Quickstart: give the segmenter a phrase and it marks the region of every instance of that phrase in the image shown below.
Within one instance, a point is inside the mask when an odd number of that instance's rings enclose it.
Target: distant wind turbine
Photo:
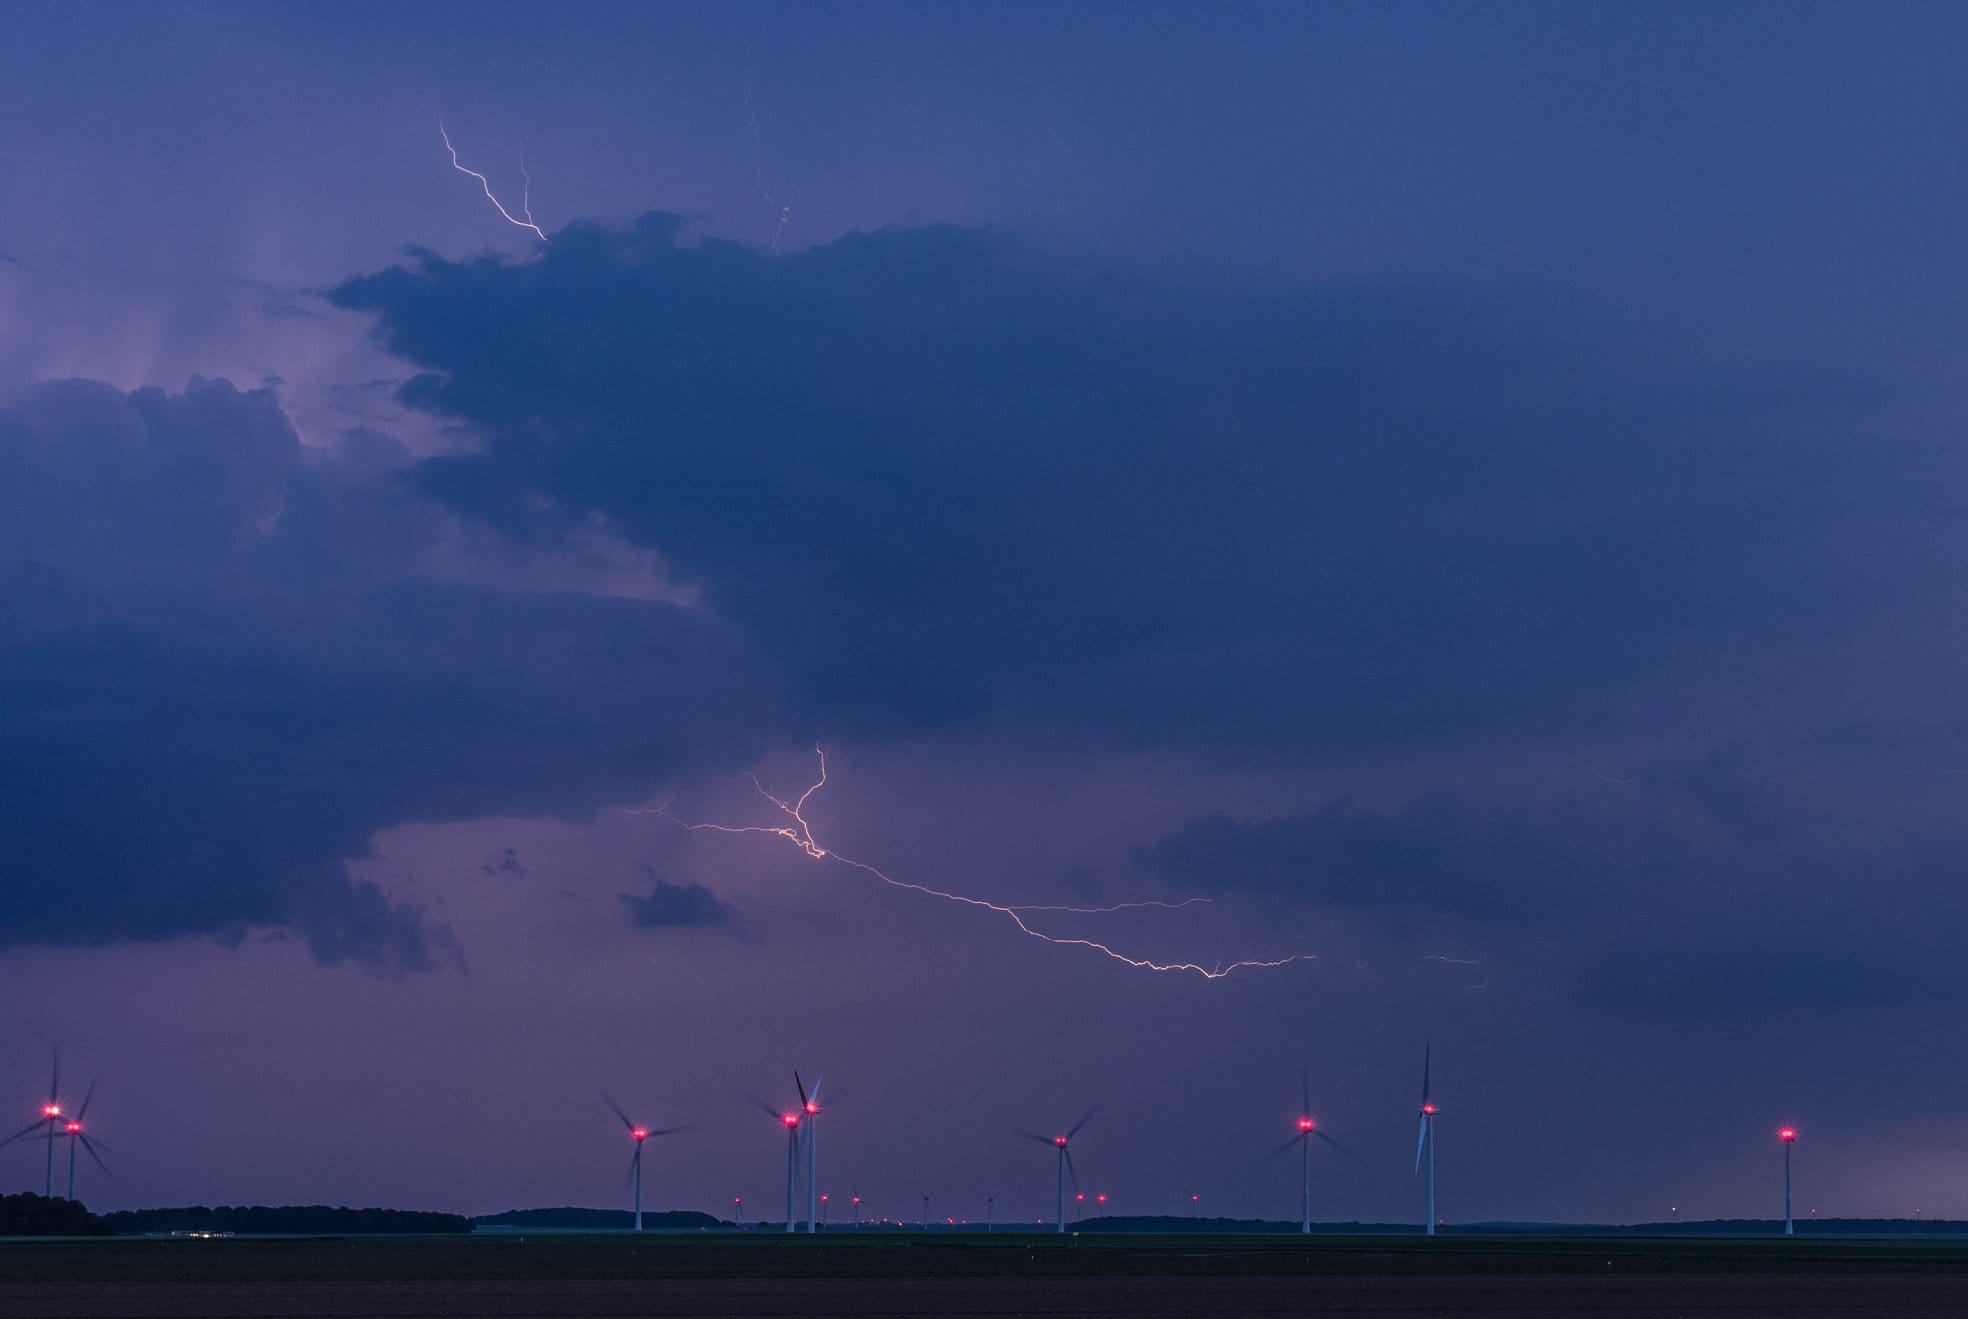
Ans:
[[[1063,1235],[1065,1220],[1065,1198],[1064,1193],[1067,1177],[1071,1175],[1076,1191],[1078,1186],[1077,1177],[1068,1147],[1071,1139],[1088,1123],[1098,1110],[1097,1104],[1062,1135],[1046,1137],[1028,1130],[1014,1129],[1014,1134],[1054,1147],[1056,1151],[1056,1198],[1057,1207],[1056,1232]]]
[[[59,1054],[55,1052],[49,1094],[41,1109],[41,1116],[34,1122],[0,1142],[0,1146],[11,1144],[39,1132],[43,1132],[47,1143],[44,1196],[52,1200],[53,1150],[57,1129],[63,1122],[63,1109],[59,1100]]]
[[[751,1102],[782,1125],[788,1136],[786,1183],[786,1231],[789,1235],[796,1230],[795,1191],[801,1132],[801,1111],[779,1111],[754,1096],[747,1095]]]
[[[1437,1233],[1437,1219],[1435,1204],[1435,1142],[1433,1136],[1433,1123],[1438,1111],[1430,1100],[1430,1070],[1432,1046],[1425,1046],[1424,1070],[1415,1165],[1415,1174],[1419,1175],[1424,1146],[1427,1154],[1428,1166],[1426,1235],[1432,1236]]]
[[[1793,1127],[1785,1126],[1777,1133],[1784,1149],[1785,1203],[1784,1235],[1793,1235],[1791,1168],[1791,1149],[1797,1136]]]
[[[1345,1147],[1317,1127],[1315,1120],[1310,1116],[1309,1087],[1309,1076],[1302,1071],[1301,1082],[1301,1115],[1296,1121],[1297,1133],[1272,1153],[1274,1158],[1298,1144],[1301,1155],[1301,1232],[1308,1235],[1311,1230],[1311,1205],[1309,1171],[1309,1148],[1311,1139],[1316,1138],[1346,1153]]]
[[[85,1132],[84,1121],[98,1083],[93,1079],[77,1112],[65,1123],[65,1132],[69,1139],[69,1157],[67,1199],[73,1201],[75,1197],[76,1149],[78,1144],[88,1153],[105,1175],[110,1175],[100,1153],[110,1148],[99,1141],[92,1140]]]
[[[812,1235],[816,1230],[815,1215],[815,1199],[817,1184],[817,1117],[820,1111],[819,1100],[822,1078],[816,1076],[816,1084],[809,1093],[795,1071],[796,1086],[799,1092],[802,1111],[806,1119],[805,1139],[807,1156],[807,1232]]]
[[[642,1193],[642,1169],[644,1144],[647,1139],[675,1133],[689,1129],[685,1127],[675,1127],[656,1130],[651,1130],[631,1120],[621,1107],[605,1094],[602,1100],[622,1122],[636,1144],[629,1166],[634,1184],[634,1231],[643,1232]]]
[[[926,1231],[929,1225],[928,1210],[929,1203],[935,1193],[933,1191],[919,1193],[922,1201],[922,1229]]]

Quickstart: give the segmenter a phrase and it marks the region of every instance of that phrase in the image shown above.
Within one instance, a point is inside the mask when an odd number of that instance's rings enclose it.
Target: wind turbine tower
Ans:
[[[745,1095],[749,1101],[780,1124],[787,1133],[786,1198],[786,1232],[790,1234],[796,1230],[795,1191],[800,1143],[800,1132],[804,1101],[800,1110],[780,1112],[755,1096]]]
[[[1784,1149],[1785,1201],[1784,1235],[1794,1235],[1792,1211],[1791,1150],[1796,1138],[1796,1133],[1793,1127],[1785,1126],[1779,1130],[1778,1135]]]
[[[1063,1235],[1065,1222],[1065,1202],[1064,1193],[1067,1176],[1071,1173],[1076,1189],[1078,1184],[1069,1149],[1069,1142],[1091,1119],[1098,1110],[1097,1105],[1063,1134],[1049,1138],[1027,1130],[1014,1129],[1014,1134],[1054,1147],[1056,1151],[1056,1232]]]
[[[1288,1151],[1295,1142],[1299,1146],[1301,1157],[1301,1233],[1309,1235],[1311,1231],[1311,1210],[1309,1168],[1309,1143],[1315,1137],[1337,1148],[1344,1149],[1327,1134],[1320,1130],[1309,1112],[1309,1078],[1302,1072],[1301,1083],[1302,1112],[1296,1123],[1297,1133],[1272,1153],[1273,1158]]]
[[[631,1120],[622,1108],[604,1094],[603,1101],[622,1122],[635,1143],[635,1149],[629,1164],[634,1188],[633,1194],[634,1232],[643,1232],[642,1193],[642,1169],[644,1144],[650,1137],[658,1137],[687,1129],[682,1127],[651,1130]]]
[[[816,1230],[817,1146],[817,1116],[820,1110],[819,1101],[822,1078],[816,1077],[816,1085],[808,1093],[795,1070],[796,1087],[799,1092],[802,1114],[807,1118],[805,1137],[807,1156],[807,1232],[812,1235]]]
[[[1425,1046],[1423,1082],[1415,1166],[1415,1174],[1419,1174],[1424,1146],[1426,1150],[1428,1166],[1426,1235],[1432,1236],[1437,1233],[1437,1219],[1435,1204],[1435,1142],[1433,1138],[1433,1123],[1438,1111],[1430,1100],[1430,1069],[1432,1046]]]
[[[58,1128],[63,1127],[64,1111],[58,1097],[59,1062],[58,1051],[55,1055],[48,1099],[43,1103],[40,1118],[0,1142],[0,1146],[11,1144],[39,1132],[44,1134],[47,1144],[44,1183],[44,1197],[52,1199],[53,1150]]]
[[[98,1082],[92,1080],[82,1103],[74,1115],[68,1119],[65,1125],[65,1131],[69,1139],[69,1159],[67,1197],[71,1201],[75,1199],[76,1149],[79,1144],[107,1175],[108,1170],[98,1152],[109,1147],[90,1139],[84,1130],[84,1120]]]

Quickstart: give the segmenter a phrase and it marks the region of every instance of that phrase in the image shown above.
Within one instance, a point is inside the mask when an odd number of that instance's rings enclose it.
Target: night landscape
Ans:
[[[0,22],[0,755],[0,1315],[1958,1315],[1968,1311],[1968,1057],[1955,1043],[1968,989],[1968,383],[1952,318],[1968,292],[1968,8],[1937,3],[1360,3],[572,4],[30,0]]]

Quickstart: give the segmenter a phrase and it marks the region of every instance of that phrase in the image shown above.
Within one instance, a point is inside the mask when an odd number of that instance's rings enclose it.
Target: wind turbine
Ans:
[[[1071,1173],[1076,1190],[1078,1185],[1068,1146],[1070,1141],[1091,1119],[1098,1110],[1097,1104],[1062,1135],[1049,1138],[1028,1130],[1014,1129],[1014,1134],[1054,1147],[1056,1151],[1057,1209],[1056,1232],[1063,1235],[1065,1220],[1065,1198],[1064,1193],[1067,1176]]]
[[[754,1096],[747,1095],[748,1100],[780,1124],[787,1133],[786,1231],[789,1235],[796,1230],[795,1203],[795,1190],[800,1142],[802,1110],[780,1111]]]
[[[1794,1235],[1792,1213],[1791,1174],[1791,1149],[1797,1136],[1793,1127],[1785,1126],[1777,1133],[1784,1151],[1785,1187],[1785,1206],[1784,1235]]]
[[[76,1145],[82,1146],[105,1174],[110,1175],[98,1151],[109,1149],[99,1141],[92,1141],[84,1130],[84,1120],[98,1082],[92,1080],[82,1103],[74,1115],[66,1121],[65,1132],[69,1139],[69,1158],[67,1198],[73,1202],[75,1195]]]
[[[39,1119],[0,1142],[0,1146],[11,1144],[44,1129],[47,1145],[44,1196],[52,1200],[53,1147],[57,1128],[62,1125],[64,1113],[58,1097],[59,1073],[58,1050],[55,1054],[48,1099],[44,1102]]]
[[[687,1127],[677,1127],[655,1130],[651,1130],[632,1121],[620,1106],[604,1094],[603,1100],[610,1110],[622,1121],[635,1143],[635,1150],[630,1162],[630,1170],[634,1183],[634,1231],[643,1232],[642,1195],[642,1165],[644,1144],[647,1139],[683,1131]]]
[[[1438,1111],[1430,1099],[1430,1069],[1432,1046],[1425,1046],[1423,1083],[1415,1164],[1415,1174],[1419,1175],[1424,1145],[1427,1153],[1428,1167],[1426,1235],[1436,1235],[1437,1221],[1435,1206],[1435,1142],[1433,1138],[1433,1122]]]
[[[987,1191],[985,1196],[986,1206],[986,1233],[994,1231],[994,1205],[995,1197],[992,1192]]]
[[[1309,1170],[1309,1148],[1311,1139],[1315,1137],[1345,1153],[1345,1147],[1318,1128],[1316,1122],[1309,1114],[1309,1077],[1302,1071],[1301,1082],[1302,1100],[1301,1115],[1296,1121],[1297,1132],[1273,1153],[1273,1157],[1286,1152],[1296,1143],[1300,1148],[1302,1189],[1301,1200],[1301,1233],[1309,1235],[1311,1231],[1311,1208]]]
[[[922,1203],[922,1229],[926,1231],[929,1225],[928,1212],[929,1201],[933,1198],[934,1192],[919,1192]]]
[[[820,1111],[819,1100],[822,1078],[816,1077],[816,1084],[809,1093],[795,1071],[796,1086],[799,1092],[802,1112],[808,1120],[805,1138],[807,1154],[807,1232],[812,1235],[816,1230],[815,1198],[817,1183],[817,1116]]]

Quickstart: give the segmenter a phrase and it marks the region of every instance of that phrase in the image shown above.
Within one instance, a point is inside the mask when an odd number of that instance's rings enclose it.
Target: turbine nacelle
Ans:
[[[1431,1117],[1437,1114],[1438,1110],[1436,1106],[1431,1103],[1425,1103],[1421,1108],[1420,1112],[1423,1116],[1427,1116]]]
[[[1297,1129],[1303,1133],[1310,1133],[1315,1129],[1316,1125],[1313,1119],[1308,1117],[1304,1117],[1297,1120]]]
[[[82,1132],[83,1128],[82,1124],[78,1121],[70,1120],[66,1125],[66,1131],[70,1134],[78,1134]]]
[[[1779,1130],[1777,1134],[1780,1140],[1787,1144],[1795,1141],[1796,1137],[1796,1133],[1794,1129],[1790,1127],[1784,1127]]]
[[[59,1104],[51,1102],[44,1105],[42,1109],[42,1115],[46,1118],[54,1119],[61,1116],[63,1110]]]
[[[632,1138],[639,1142],[647,1140],[649,1133],[646,1128],[636,1127],[631,1130]]]

